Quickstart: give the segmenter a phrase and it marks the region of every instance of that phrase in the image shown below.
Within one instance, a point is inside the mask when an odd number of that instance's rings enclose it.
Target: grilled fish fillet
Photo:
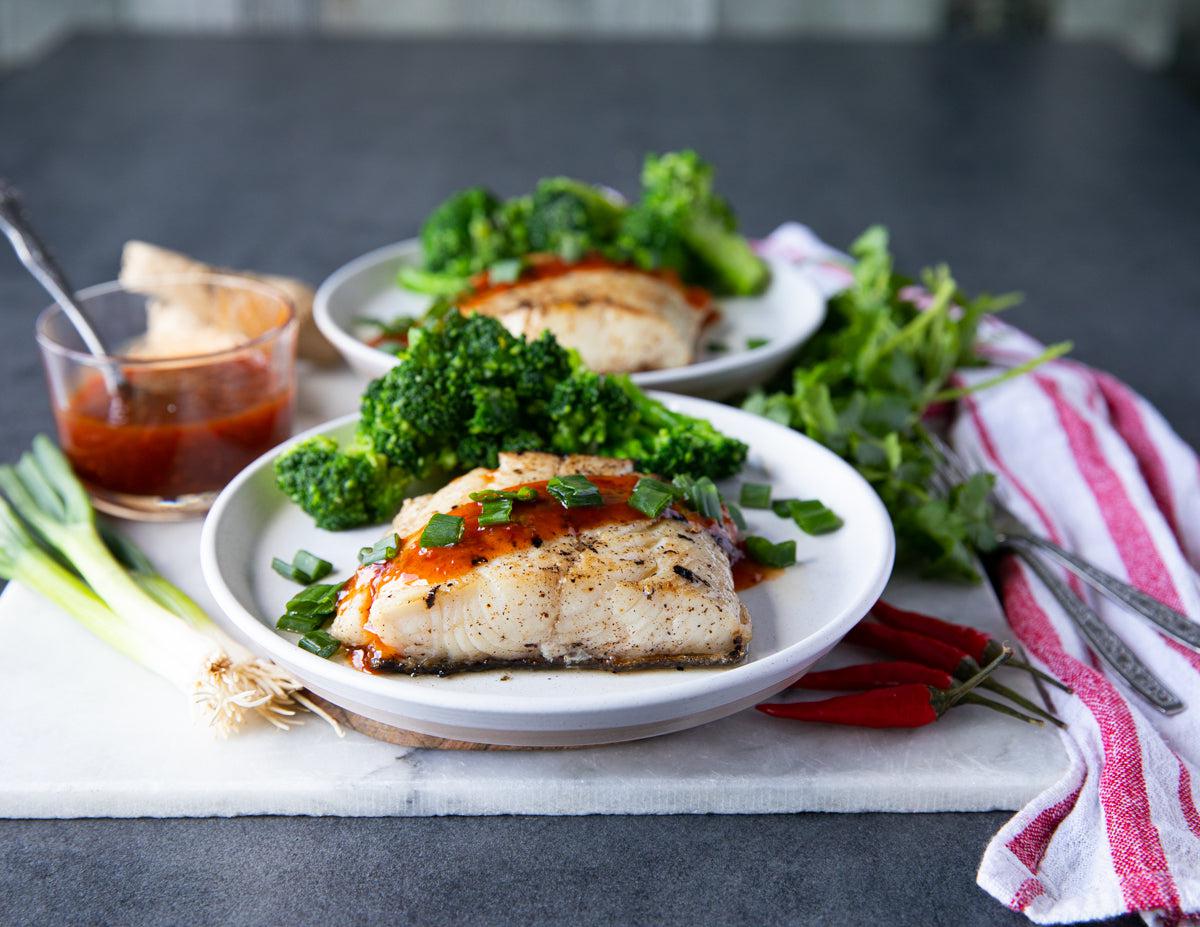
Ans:
[[[359,648],[364,663],[375,671],[442,672],[501,665],[602,666],[615,669],[659,666],[728,664],[742,659],[751,636],[750,616],[735,593],[729,558],[718,530],[672,511],[654,520],[625,511],[623,519],[559,534],[541,542],[506,551],[442,582],[400,572],[387,563],[362,566],[340,602],[331,633],[348,646]],[[419,544],[419,533],[433,511],[445,511],[478,489],[509,487],[568,473],[586,473],[603,486],[605,479],[631,485],[635,478],[627,461],[522,454],[502,456],[499,469],[473,471],[431,496],[409,502],[397,518],[398,531],[408,532],[405,549]]]
[[[708,312],[691,304],[679,286],[652,275],[620,267],[579,268],[556,276],[525,281],[466,300],[460,308],[496,317],[511,332],[533,339],[548,329],[563,346],[577,350],[588,367],[599,372],[630,372],[682,366],[692,362],[702,326],[708,318]]]

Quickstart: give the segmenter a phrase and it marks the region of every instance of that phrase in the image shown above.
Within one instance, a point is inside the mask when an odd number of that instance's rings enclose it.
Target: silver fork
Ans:
[[[1000,546],[1020,557],[1039,578],[1079,628],[1096,652],[1125,679],[1134,690],[1163,714],[1176,714],[1186,707],[1176,694],[1160,680],[1086,602],[1074,593],[1036,554],[1047,554],[1106,596],[1149,620],[1183,644],[1200,650],[1200,626],[1175,610],[1055,543],[1030,531],[993,491],[990,497],[994,510],[992,526]],[[964,460],[940,438],[933,436],[933,441],[942,458],[937,474],[943,487],[966,480],[971,471]]]

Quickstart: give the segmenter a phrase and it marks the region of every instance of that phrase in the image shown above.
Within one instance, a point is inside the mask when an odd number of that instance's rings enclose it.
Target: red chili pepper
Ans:
[[[796,689],[831,691],[849,691],[917,683],[941,689],[953,688],[955,681],[951,675],[938,669],[907,661],[886,661],[877,663],[853,665],[826,671],[809,672],[789,688]]]
[[[923,613],[897,608],[880,599],[872,608],[872,614],[882,622],[890,627],[923,635],[959,648],[978,662],[985,663],[994,658],[1002,649],[1002,645],[984,632],[972,627],[953,623]],[[1022,660],[1010,659],[1008,665],[1028,672],[1069,693],[1073,691],[1063,683]]]
[[[997,709],[1031,723],[1041,724],[1041,721],[975,695],[972,690],[987,680],[988,676],[1004,662],[1009,652],[1005,651],[966,680],[953,687],[935,686],[918,683],[908,683],[815,701],[759,704],[756,709],[771,716],[800,720],[874,728],[917,728],[933,722],[957,703],[965,700]]]
[[[970,678],[979,672],[979,663],[963,650],[950,644],[912,632],[899,630],[870,620],[863,620],[846,635],[847,641],[942,670],[961,680]],[[983,686],[1019,705],[1025,710],[1044,718],[1061,727],[1065,726],[1061,720],[1013,690],[991,679],[986,679]],[[1002,653],[1012,654],[1007,648],[1001,648]]]

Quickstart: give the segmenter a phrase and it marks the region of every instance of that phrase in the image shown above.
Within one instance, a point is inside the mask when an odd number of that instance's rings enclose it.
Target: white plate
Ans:
[[[719,399],[749,390],[777,373],[801,344],[815,332],[825,317],[825,299],[807,279],[789,263],[769,259],[773,281],[760,297],[720,299],[721,319],[704,332],[699,360],[684,367],[642,372],[631,376],[641,387]],[[354,321],[365,317],[385,320],[404,315],[417,316],[426,310],[430,298],[405,290],[395,282],[400,267],[420,263],[420,244],[415,238],[371,251],[341,267],[322,283],[315,296],[314,316],[317,326],[357,373],[368,380],[383,375],[395,362],[394,357],[362,342]],[[768,338],[768,344],[751,350],[746,345],[751,338]],[[709,345],[725,345],[725,352],[713,352]]]
[[[710,419],[717,428],[750,444],[750,462],[739,479],[770,481],[777,497],[819,498],[843,517],[846,526],[831,535],[810,538],[769,511],[746,510],[750,531],[777,540],[796,538],[800,564],[742,594],[754,622],[748,661],[735,667],[637,671],[616,674],[601,670],[500,670],[464,673],[447,677],[363,674],[337,659],[327,661],[298,649],[295,635],[275,631],[274,622],[298,587],[270,570],[272,556],[290,557],[301,547],[335,562],[335,578],[349,575],[358,549],[375,541],[383,531],[378,527],[335,533],[321,531],[273,486],[272,451],[249,466],[220,494],[203,527],[201,554],[205,582],[228,619],[228,628],[258,652],[288,667],[311,688],[335,702],[380,720],[431,735],[489,743],[542,746],[606,743],[656,735],[700,724],[746,708],[790,684],[839,640],[879,597],[892,568],[895,542],[890,521],[879,498],[850,466],[816,443],[780,425],[725,405],[685,397],[657,394],[674,409]],[[357,419],[349,415],[299,436],[293,442],[318,433],[348,439]]]

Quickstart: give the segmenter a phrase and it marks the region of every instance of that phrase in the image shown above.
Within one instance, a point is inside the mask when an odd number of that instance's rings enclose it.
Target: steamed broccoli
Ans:
[[[329,530],[340,530],[387,520],[398,509],[408,477],[388,464],[386,458],[365,446],[354,446],[344,452],[331,437],[320,436],[302,441],[277,458],[274,466],[277,485],[291,499],[313,517],[318,527]]]
[[[633,458],[639,468],[668,477],[681,473],[718,479],[735,473],[745,460],[747,446],[716,431],[708,422],[672,412],[643,394],[627,377],[595,374],[547,333],[532,341],[511,334],[494,318],[451,313],[416,331],[396,366],[369,386],[364,395],[356,444],[343,453],[328,438],[306,442],[281,457],[276,465],[277,485],[324,527],[348,527],[384,519],[398,507],[399,488],[408,480],[480,466],[497,466],[500,451],[537,450]]]
[[[715,289],[737,295],[751,295],[765,288],[769,278],[768,268],[737,230],[736,220],[727,202],[712,191],[713,167],[692,150],[647,156],[642,173],[643,192],[641,205],[678,234],[698,260],[709,278],[707,282]]]
[[[532,251],[556,253],[567,260],[577,260],[587,253],[603,251],[613,239],[623,208],[609,198],[599,189],[589,184],[563,177],[541,179],[532,195],[528,229],[528,243]]]
[[[472,187],[455,193],[436,208],[425,221],[420,232],[424,263],[422,268],[406,267],[400,271],[399,282],[410,289],[435,295],[452,296],[468,288],[471,276],[482,271],[495,262],[522,255],[529,250],[527,226],[528,199],[502,201],[484,187]]]

